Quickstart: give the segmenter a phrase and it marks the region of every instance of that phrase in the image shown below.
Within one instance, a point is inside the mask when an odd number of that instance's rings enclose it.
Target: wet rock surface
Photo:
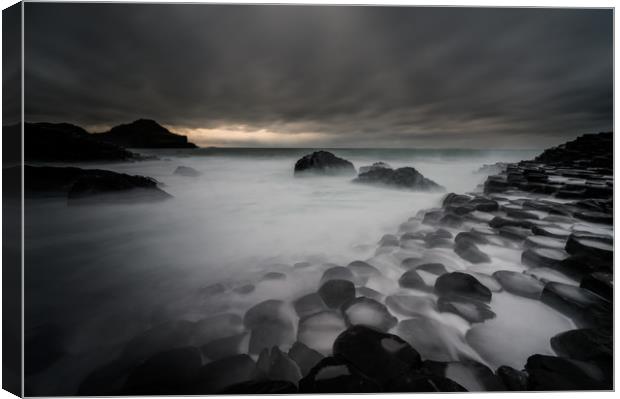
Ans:
[[[373,257],[338,261],[301,259],[294,266],[260,269],[255,280],[203,287],[200,298],[222,296],[245,305],[239,314],[221,313],[212,317],[157,324],[127,342],[119,357],[89,373],[78,390],[83,394],[115,394],[126,392],[197,394],[432,392],[510,390],[609,390],[612,386],[613,354],[613,175],[610,134],[586,136],[542,154],[535,160],[486,168],[491,174],[477,192],[447,194],[437,207],[416,213],[382,237],[371,238],[378,248]],[[332,166],[329,156],[306,168],[321,173],[352,173],[353,166],[338,161]],[[386,165],[374,165],[359,174],[396,180],[397,171]],[[55,342],[55,349],[65,350],[63,339],[51,336],[40,342]],[[38,363],[42,369],[55,365],[53,352]],[[303,289],[293,290],[296,278],[303,280]],[[170,367],[180,361],[186,364]]]
[[[383,168],[372,168],[364,173],[360,173],[354,182],[364,184],[383,185],[398,188],[402,188],[415,190],[434,191],[445,191],[443,187],[419,173],[415,168],[409,167],[397,168],[399,169]]]

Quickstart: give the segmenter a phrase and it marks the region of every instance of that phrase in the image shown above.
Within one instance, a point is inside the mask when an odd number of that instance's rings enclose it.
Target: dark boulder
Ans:
[[[471,197],[467,195],[458,194],[454,193],[448,193],[444,198],[442,202],[442,205],[444,208],[449,207],[461,206],[466,204],[467,203],[471,200]]]
[[[453,272],[439,276],[435,283],[435,292],[440,296],[458,295],[459,296],[467,297],[485,302],[490,302],[492,294],[490,290],[471,275],[459,272]]]
[[[565,331],[552,337],[550,342],[553,349],[558,355],[577,360],[594,362],[611,371],[611,366],[613,363],[613,337],[611,329],[590,328]]]
[[[351,281],[345,280],[330,280],[322,284],[318,292],[321,298],[329,308],[338,308],[345,303],[355,298],[355,286]]]
[[[583,277],[580,284],[580,287],[588,290],[606,299],[611,302],[613,299],[613,274],[609,273],[599,272],[594,273],[590,274]]]
[[[327,306],[321,297],[318,293],[312,293],[303,296],[294,301],[293,304],[297,315],[301,318],[327,310]]]
[[[454,240],[457,243],[462,240],[467,240],[472,242],[476,244],[487,244],[488,240],[485,236],[485,235],[475,231],[472,231],[468,232],[461,232],[457,234]]]
[[[354,182],[368,184],[383,185],[398,188],[403,188],[415,190],[430,191],[443,191],[444,188],[431,180],[426,178],[415,169],[411,167],[406,167],[395,169],[379,168],[368,171],[368,172],[359,174],[357,178],[353,180]]]
[[[425,291],[430,289],[430,288],[416,270],[409,270],[402,275],[399,279],[398,282],[401,287],[405,288],[421,290]]]
[[[546,284],[541,297],[541,301],[572,318],[578,326],[583,327],[597,326],[600,327],[607,327],[611,326],[612,320],[612,306],[610,302],[586,289],[566,284],[554,282],[550,282]]]
[[[294,168],[295,176],[309,173],[323,175],[352,175],[356,173],[355,169],[352,163],[344,159],[340,158],[329,152],[325,151],[319,151],[306,155],[297,161]]]
[[[458,228],[463,224],[464,220],[462,216],[457,215],[449,213],[440,218],[438,222],[439,225],[448,227],[453,228]]]
[[[610,380],[606,378],[598,367],[592,364],[560,357],[548,356],[536,354],[528,358],[525,369],[529,376],[528,381],[528,390],[541,391],[551,391],[560,390],[560,391],[612,389],[612,384]]]
[[[576,218],[594,223],[599,223],[613,225],[613,214],[600,212],[584,211],[580,212],[575,212],[574,215]]]
[[[383,333],[365,326],[352,326],[337,337],[333,346],[333,356],[348,364],[363,376],[381,386],[390,386],[390,382],[417,368],[421,365],[421,358],[417,351],[399,337],[391,334]]]
[[[613,240],[606,236],[594,235],[570,234],[566,243],[566,251],[573,255],[584,255],[607,260],[613,260]]]

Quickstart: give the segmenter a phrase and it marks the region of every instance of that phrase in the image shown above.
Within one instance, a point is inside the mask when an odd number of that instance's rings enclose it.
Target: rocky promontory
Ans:
[[[98,140],[129,148],[198,148],[195,144],[189,142],[187,136],[185,136],[173,133],[153,120],[145,119],[140,119],[133,122],[116,126],[104,133],[97,133],[93,136]]]
[[[24,165],[24,195],[29,198],[52,197],[67,197],[68,205],[85,204],[116,203],[147,202],[162,201],[173,197],[159,188],[157,181],[149,177],[129,175],[100,169],[84,169],[72,167],[31,166]],[[11,167],[4,170],[4,178],[15,180],[20,178],[20,167]]]

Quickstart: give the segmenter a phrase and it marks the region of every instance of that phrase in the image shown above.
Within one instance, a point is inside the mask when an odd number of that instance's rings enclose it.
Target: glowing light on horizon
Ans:
[[[266,129],[262,129],[254,130],[244,125],[235,125],[231,126],[214,128],[187,128],[171,126],[168,128],[173,132],[180,134],[187,135],[189,140],[200,146],[242,146],[246,145],[265,146],[297,146],[314,141],[323,137],[324,134],[316,132],[309,132],[287,133],[271,131]]]

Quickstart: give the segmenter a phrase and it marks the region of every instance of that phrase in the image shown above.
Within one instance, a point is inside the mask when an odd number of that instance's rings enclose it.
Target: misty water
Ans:
[[[266,299],[292,300],[317,290],[326,263],[345,265],[355,260],[365,260],[379,268],[384,278],[368,280],[367,286],[385,295],[402,294],[436,297],[432,294],[399,288],[398,279],[403,272],[399,262],[416,248],[402,248],[399,253],[377,253],[377,243],[384,234],[397,234],[399,225],[423,209],[439,206],[444,194],[405,191],[355,184],[347,177],[293,177],[294,161],[311,150],[248,150],[201,149],[191,150],[139,151],[159,158],[141,162],[76,165],[153,177],[175,198],[161,203],[67,207],[66,200],[56,198],[27,200],[25,217],[26,337],[51,326],[61,331],[64,355],[48,369],[30,376],[29,381],[35,392],[73,394],[81,380],[94,368],[118,357],[129,339],[162,322],[178,320],[198,321],[224,312],[242,315],[251,306]],[[504,364],[520,369],[532,353],[553,353],[548,343],[551,336],[574,327],[570,320],[539,301],[494,291],[491,307],[498,317],[473,326],[459,316],[430,309],[422,311],[433,323],[433,344],[442,346],[438,360],[456,360],[466,356],[494,368]],[[353,162],[356,168],[382,160],[394,167],[412,166],[453,193],[473,191],[487,176],[475,172],[484,164],[531,159],[538,151],[375,150],[334,150],[335,154]],[[523,271],[518,250],[490,244],[482,249],[493,257],[493,263],[474,266],[458,257],[451,249],[435,249],[425,252],[449,269],[477,273],[481,282],[496,269]],[[191,167],[202,173],[197,177],[186,177],[172,174],[179,165]],[[267,272],[285,272],[286,280],[263,280]],[[238,289],[251,283],[255,290],[241,296]],[[470,345],[464,340],[467,333],[475,334],[477,345]],[[421,342],[421,355],[432,344]],[[309,262],[309,267],[300,267],[299,262]],[[408,317],[393,311],[400,320]],[[430,282],[435,276],[423,273]]]

